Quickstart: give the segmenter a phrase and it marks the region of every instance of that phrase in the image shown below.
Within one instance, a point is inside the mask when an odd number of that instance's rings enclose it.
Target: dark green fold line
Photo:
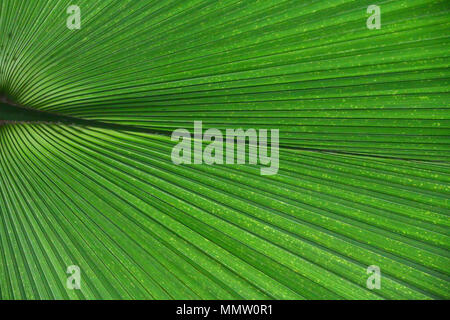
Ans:
[[[24,107],[10,102],[4,98],[0,97],[0,125],[9,124],[13,124],[30,123],[34,124],[39,123],[89,127],[136,132],[147,133],[157,135],[170,136],[172,133],[162,130],[145,128],[141,127],[117,124],[109,123],[93,120],[89,120],[42,111]]]

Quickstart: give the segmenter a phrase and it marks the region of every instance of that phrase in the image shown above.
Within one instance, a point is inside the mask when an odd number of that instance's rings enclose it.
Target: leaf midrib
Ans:
[[[21,124],[25,123],[36,124],[53,124],[73,126],[78,126],[102,128],[106,129],[127,131],[147,133],[151,134],[168,136],[171,133],[163,130],[152,129],[135,126],[117,124],[94,120],[90,120],[81,118],[63,115],[56,113],[48,112],[34,109],[22,106],[10,101],[4,97],[0,97],[0,125],[7,124]]]

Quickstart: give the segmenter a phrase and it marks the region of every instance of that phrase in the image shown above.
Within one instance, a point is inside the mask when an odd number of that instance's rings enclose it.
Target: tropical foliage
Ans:
[[[381,9],[381,29],[367,29],[369,1],[231,0],[101,0],[4,0],[0,1],[0,253],[0,299],[449,299],[449,218],[450,164],[449,61],[450,7],[447,0],[383,0],[376,3]],[[258,165],[174,165],[171,160],[171,132],[179,127],[191,130],[196,119],[206,128],[280,129],[280,167],[277,175],[261,176]],[[68,290],[66,269],[72,264],[81,267],[81,290]],[[81,30],[66,28],[67,9],[71,4],[81,7]],[[371,289],[366,286],[371,264],[381,269],[381,289]]]

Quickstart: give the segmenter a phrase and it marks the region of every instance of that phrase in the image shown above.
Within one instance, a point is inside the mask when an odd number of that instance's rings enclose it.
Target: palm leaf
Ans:
[[[378,4],[382,11],[382,29],[368,30],[366,23],[369,1],[177,1],[77,0],[83,17],[81,30],[69,30],[66,25],[68,1],[26,1],[4,0],[0,3],[0,234],[0,299],[449,299],[449,236],[450,128],[448,84],[449,72],[449,7],[447,1],[383,1]],[[261,176],[259,165],[173,165],[171,132],[178,128],[193,129],[194,121],[201,120],[206,128],[280,129],[280,167],[277,175]],[[66,268],[72,264],[80,267],[82,274],[81,291],[66,288]],[[369,265],[378,265],[382,272],[381,289],[366,288]]]

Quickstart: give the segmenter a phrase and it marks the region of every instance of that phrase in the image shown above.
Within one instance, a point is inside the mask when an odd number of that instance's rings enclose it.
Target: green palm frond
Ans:
[[[450,7],[448,1],[411,0],[377,2],[382,11],[382,29],[366,28],[368,1],[298,1],[112,0],[94,1],[38,0],[30,1],[2,0],[0,10],[0,299],[449,299],[450,156],[449,67]],[[171,161],[172,132],[180,127],[193,131],[195,121],[202,121],[204,129],[280,129],[280,166],[276,175],[260,175],[260,165],[176,165]],[[65,24],[69,5],[81,7],[82,24],[80,30],[69,30]],[[67,288],[67,266],[80,266],[82,283],[80,291]],[[382,277],[380,290],[366,287],[370,265],[379,266]]]

